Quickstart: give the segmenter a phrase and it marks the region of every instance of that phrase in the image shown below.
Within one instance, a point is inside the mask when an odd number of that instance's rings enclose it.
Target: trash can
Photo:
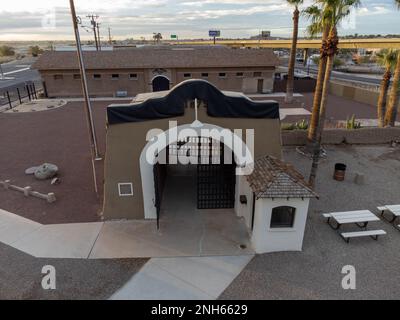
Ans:
[[[345,176],[347,167],[345,164],[341,163],[336,163],[335,166],[334,179],[337,181],[343,181],[345,180]]]

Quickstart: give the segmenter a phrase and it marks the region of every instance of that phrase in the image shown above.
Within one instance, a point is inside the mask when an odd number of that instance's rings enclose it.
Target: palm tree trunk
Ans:
[[[312,114],[310,123],[310,127],[308,133],[308,143],[311,147],[315,144],[317,135],[317,130],[319,123],[320,112],[320,108],[322,93],[325,74],[327,61],[327,57],[321,54],[320,57],[318,73],[316,86],[314,96]],[[329,28],[325,28],[322,37],[323,47],[325,42],[326,43],[329,32]],[[321,52],[322,54],[322,47]]]
[[[378,126],[380,127],[384,127],[385,125],[385,117],[386,109],[387,95],[389,90],[391,75],[391,69],[389,66],[386,70],[381,83],[379,99],[378,100],[377,108]]]
[[[397,59],[397,63],[393,79],[392,87],[389,101],[385,119],[385,124],[394,127],[397,116],[397,111],[399,103],[400,80],[400,54],[399,52]]]
[[[314,188],[318,168],[321,148],[322,136],[323,133],[326,115],[326,110],[328,99],[329,90],[331,74],[333,69],[334,59],[337,52],[338,43],[337,32],[336,28],[332,28],[329,34],[325,48],[323,48],[323,55],[327,57],[327,62],[322,93],[321,98],[320,112],[318,129],[317,130],[317,142],[314,149],[313,156],[312,166],[309,179],[309,184]]]
[[[294,22],[293,32],[292,43],[290,57],[288,69],[288,77],[287,82],[286,97],[285,101],[288,103],[292,103],[293,102],[294,80],[294,73],[296,58],[297,45],[298,35],[299,17],[300,13],[297,6],[293,14],[293,24]]]

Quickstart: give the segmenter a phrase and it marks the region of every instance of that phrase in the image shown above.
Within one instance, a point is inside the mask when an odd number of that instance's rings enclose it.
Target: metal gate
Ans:
[[[221,142],[216,145],[210,138],[209,144],[206,149],[199,153],[199,159],[201,158],[202,154],[209,158],[211,164],[198,164],[197,169],[197,209],[217,209],[234,208],[235,202],[235,191],[236,177],[235,172],[236,168],[236,164],[224,164],[224,146]],[[220,160],[220,164],[212,164],[212,159],[217,156]]]
[[[197,209],[219,209],[234,208],[235,202],[236,164],[224,164],[225,144],[207,137],[191,137],[171,145],[167,149],[167,164],[172,157],[183,156],[189,158],[197,158],[199,164],[197,166]],[[163,182],[162,165],[155,164],[154,168],[155,188],[155,205],[157,209],[157,214],[158,222],[160,213]]]
[[[235,202],[235,185],[236,181],[235,174],[236,165],[228,165],[222,164],[216,165],[210,164],[212,165],[198,165],[197,170],[197,209],[215,209],[234,208]]]
[[[159,223],[161,210],[162,200],[163,193],[166,175],[166,166],[158,163],[157,163],[153,166],[154,178],[155,194],[155,198],[154,200],[157,213],[157,226],[159,229]]]

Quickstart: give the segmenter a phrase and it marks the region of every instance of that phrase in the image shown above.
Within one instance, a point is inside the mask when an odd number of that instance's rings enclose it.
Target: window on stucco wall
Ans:
[[[288,206],[281,206],[273,209],[272,212],[271,217],[270,228],[293,228],[295,219],[296,208]]]

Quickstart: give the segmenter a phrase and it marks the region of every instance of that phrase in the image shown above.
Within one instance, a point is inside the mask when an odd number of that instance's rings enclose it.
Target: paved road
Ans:
[[[35,82],[40,80],[40,73],[36,70],[31,70],[30,68],[34,61],[33,57],[20,60],[0,65],[2,70],[4,78],[3,80],[0,72],[0,90],[7,87],[17,85],[25,82],[26,81],[35,81]]]
[[[364,83],[366,84],[370,84],[379,86],[381,81],[382,80],[378,77],[376,78],[367,76],[360,74],[353,74],[335,71],[333,71],[332,75],[332,79],[344,80]],[[296,64],[296,71],[299,71],[304,73],[308,73],[311,75],[316,76],[319,69],[315,66],[303,66],[303,64]],[[284,68],[287,68],[287,64],[280,65]]]
[[[10,96],[12,101],[17,101],[18,98],[15,87],[19,87],[22,96],[27,96],[27,92],[25,92],[25,83],[29,81],[30,82],[34,82],[37,90],[41,89],[41,78],[39,72],[36,70],[32,70],[31,66],[35,60],[35,58],[23,58],[25,59],[10,62],[5,64],[1,64],[0,77],[0,111],[5,108],[8,108],[8,99],[5,91],[9,91]],[[10,88],[15,88],[13,89],[9,90]]]
[[[375,85],[379,86],[381,81],[379,78],[375,79],[375,78],[363,76],[364,75],[350,74],[341,72],[333,71],[332,76],[333,79],[352,81]],[[300,66],[296,66],[296,69],[308,73],[308,72],[312,75],[317,75],[318,69],[314,67],[309,67],[311,68]]]

